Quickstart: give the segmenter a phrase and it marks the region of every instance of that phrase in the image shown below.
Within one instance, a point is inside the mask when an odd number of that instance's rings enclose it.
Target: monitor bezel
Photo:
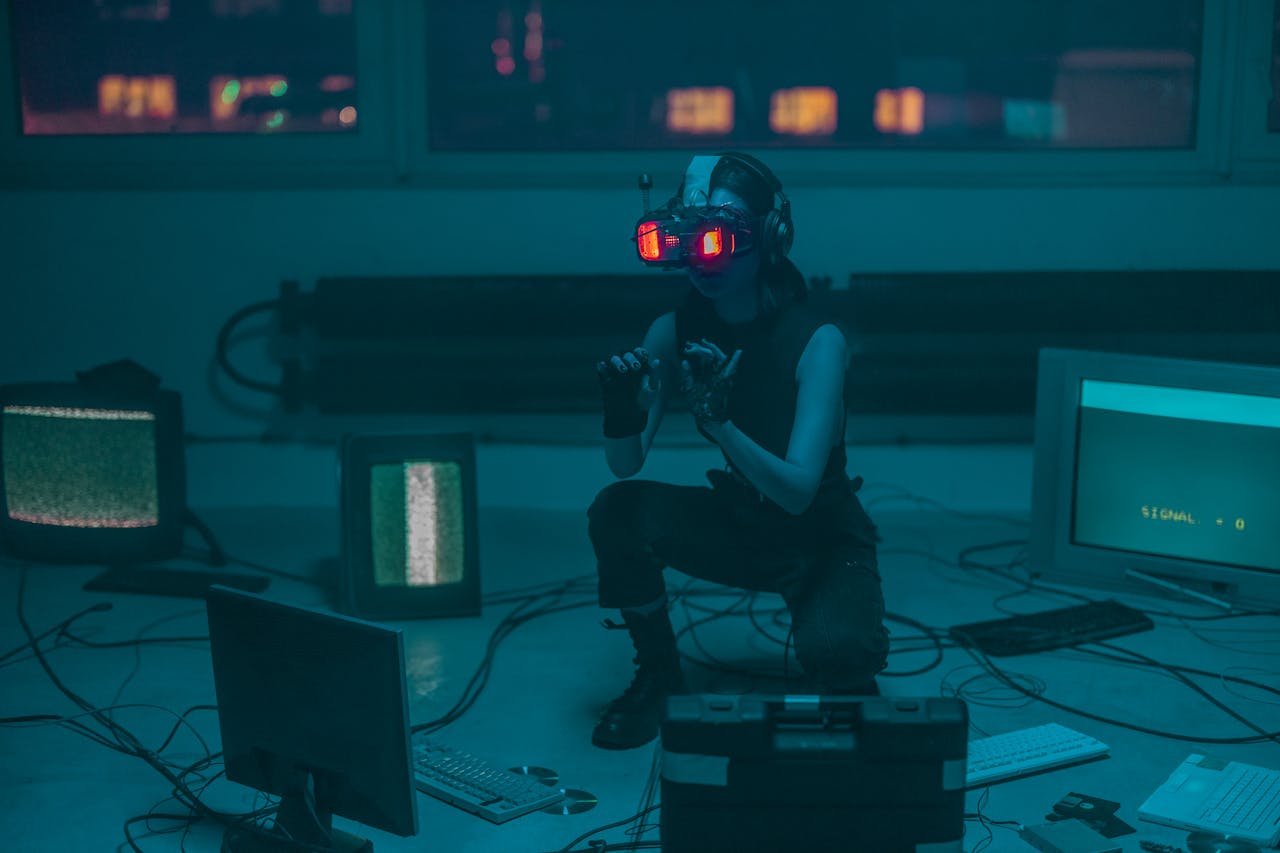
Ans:
[[[474,439],[469,433],[428,435],[346,435],[341,444],[342,553],[338,597],[340,609],[348,613],[375,618],[399,618],[404,619],[476,616],[482,611],[478,535]],[[403,462],[406,458],[457,462],[461,468],[464,521],[463,578],[460,583],[429,587],[378,587],[373,580],[370,470],[374,464]]]
[[[0,413],[8,404],[87,408],[145,410],[154,414],[156,459],[157,525],[138,528],[84,528],[40,524],[10,518],[4,466],[0,457],[0,543],[17,557],[50,562],[109,564],[166,559],[181,554],[187,507],[184,431],[181,398],[177,391],[165,390],[143,393],[125,393],[87,388],[71,382],[11,383],[0,387]],[[4,444],[4,418],[0,415],[0,455]]]
[[[245,610],[255,610],[271,620],[305,620],[309,625],[347,632],[347,637],[361,637],[366,647],[376,646],[378,654],[395,655],[393,670],[400,674],[397,706],[389,717],[384,713],[370,714],[368,731],[384,731],[388,746],[395,731],[402,735],[395,738],[395,752],[379,759],[384,768],[404,780],[394,782],[402,798],[388,807],[390,818],[380,821],[379,815],[356,808],[352,800],[319,804],[333,813],[368,826],[409,838],[420,830],[413,760],[403,630],[304,605],[275,601],[262,596],[220,585],[212,585],[205,596],[220,730],[227,780],[280,796],[289,795],[277,778],[278,765],[264,766],[260,752],[271,748],[257,739],[262,734],[250,720],[258,719],[252,701],[243,706],[237,704],[240,694],[227,669],[236,663],[252,665],[257,676],[269,671],[275,649],[264,649],[259,659],[232,661],[219,658],[220,638],[245,631]],[[271,759],[289,760],[308,756],[292,756],[271,752]],[[228,711],[235,707],[246,715],[241,719],[229,718]],[[326,674],[323,666],[312,659],[317,674]],[[369,700],[368,695],[360,695],[352,701]]]
[[[1272,367],[1090,351],[1043,348],[1038,357],[1030,555],[1031,574],[1055,582],[1121,591],[1133,594],[1163,594],[1158,587],[1126,576],[1128,569],[1159,577],[1235,605],[1280,608],[1280,572],[1110,549],[1072,542],[1074,495],[1081,382],[1086,379],[1280,397],[1280,369]]]

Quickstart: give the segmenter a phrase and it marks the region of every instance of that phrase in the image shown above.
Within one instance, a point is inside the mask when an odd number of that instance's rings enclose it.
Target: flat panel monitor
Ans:
[[[278,602],[222,586],[212,586],[207,595],[209,634],[226,776],[230,780],[282,797],[275,824],[278,835],[342,851],[367,849],[363,840],[332,829],[332,816],[337,815],[402,836],[416,835],[418,824],[411,756],[403,638],[399,630],[336,614]],[[271,850],[253,830],[229,829],[223,850]],[[296,849],[281,843],[280,851]]]

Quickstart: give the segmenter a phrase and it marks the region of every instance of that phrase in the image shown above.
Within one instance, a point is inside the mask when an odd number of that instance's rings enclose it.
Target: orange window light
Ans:
[[[881,133],[890,133],[906,135],[918,135],[923,131],[925,94],[919,89],[912,86],[900,89],[881,89],[876,94],[874,114],[874,124]]]
[[[161,75],[135,77],[120,75],[105,75],[98,80],[98,111],[101,116],[125,116],[131,118],[146,116],[152,118],[172,118],[176,113],[176,85],[173,76]]]
[[[666,128],[672,132],[696,134],[725,134],[732,131],[734,124],[734,96],[732,90],[726,87],[698,87],[694,88],[669,89],[667,95]]]
[[[838,99],[836,91],[831,87],[812,86],[776,90],[771,94],[769,118],[770,127],[774,133],[792,135],[829,135],[837,131]]]

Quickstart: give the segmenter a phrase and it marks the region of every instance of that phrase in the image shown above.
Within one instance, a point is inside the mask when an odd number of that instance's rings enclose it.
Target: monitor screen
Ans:
[[[181,553],[187,515],[181,396],[170,390],[117,387],[110,374],[124,369],[106,365],[102,371],[75,383],[41,382],[0,385],[0,542],[6,552],[32,560],[113,564],[164,559]]]
[[[10,519],[34,524],[80,528],[152,528],[159,523],[159,488],[156,465],[156,416],[152,411],[40,405],[5,405],[2,410],[4,442],[1,448],[6,509]]]
[[[11,31],[10,49],[18,88],[13,104],[22,136],[62,136],[148,135],[169,137],[219,134],[358,133],[357,64],[357,34],[353,0],[207,0],[198,3],[169,0],[17,0],[7,4]]]
[[[341,609],[351,614],[377,618],[411,618],[476,615],[481,609],[474,440],[470,435],[347,435],[341,449],[343,541],[338,601]]]
[[[465,568],[465,536],[462,467],[456,460],[414,460],[376,463],[370,466],[373,578],[378,587],[433,586],[462,582]]]
[[[1237,393],[1083,378],[1080,382],[1071,531],[1072,544],[1280,573],[1280,526],[1272,522],[1280,508],[1280,398]]]
[[[318,820],[324,826],[333,813],[404,837],[417,832],[417,804],[412,772],[404,650],[402,632],[317,609],[280,602],[220,586],[212,586],[207,593],[209,641],[227,779],[286,798],[276,816],[278,830],[295,832]],[[285,850],[291,847],[224,845],[223,850]],[[334,844],[333,851],[367,848]]]

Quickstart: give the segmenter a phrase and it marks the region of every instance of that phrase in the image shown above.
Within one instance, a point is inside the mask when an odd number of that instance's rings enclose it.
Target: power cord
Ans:
[[[217,335],[215,353],[217,363],[232,380],[243,387],[283,397],[285,390],[283,384],[265,382],[249,378],[234,367],[230,362],[228,351],[232,334],[237,326],[245,319],[255,314],[280,309],[281,299],[272,299],[251,304],[236,311],[224,322]]]
[[[1211,744],[1246,744],[1273,741],[1280,737],[1280,731],[1267,732],[1251,723],[1246,724],[1260,734],[1247,737],[1209,737],[1164,731],[1093,713],[1052,699],[1025,687],[995,663],[978,647],[963,644],[963,649],[977,664],[985,669],[995,678],[1012,689],[1029,697],[1053,707],[1085,718],[1142,733],[1178,741]],[[1212,700],[1216,705],[1218,700]]]
[[[208,547],[208,559],[211,566],[219,567],[226,564],[227,558],[213,531],[189,508],[185,512],[185,523],[197,531]]]
[[[179,772],[171,762],[160,757],[159,751],[147,748],[131,731],[69,688],[54,671],[41,649],[36,635],[27,620],[24,607],[28,569],[23,563],[20,572],[16,609],[19,623],[37,660],[54,686],[85,713],[81,716],[92,719],[114,740],[114,744],[103,734],[75,720],[60,721],[109,749],[140,759],[170,783],[180,802],[191,810],[191,819],[212,819],[226,826],[280,843],[281,837],[253,825],[254,816],[222,812],[204,804],[185,782],[186,772]],[[151,812],[143,816],[126,820],[124,827],[126,841],[135,853],[144,853],[131,835],[130,828],[134,823],[153,818]],[[332,853],[320,847],[286,839],[285,844],[293,850],[309,853]]]
[[[56,624],[39,635],[14,648],[0,656],[0,664],[28,649],[34,644],[54,633],[62,634],[74,622],[93,612],[105,612],[112,609],[113,605],[108,602],[99,602],[78,612]]]
[[[578,843],[596,834],[621,826],[629,824],[660,808],[660,804],[656,804],[629,817],[599,826],[584,832],[562,847],[554,853],[570,853]],[[606,845],[602,847],[598,845],[591,845],[588,850],[593,851],[605,849],[639,849],[645,847],[659,847],[661,842],[639,842],[627,842],[620,845]]]
[[[555,613],[589,606],[595,603],[591,598],[565,604],[559,603],[563,597],[573,591],[577,582],[576,578],[561,583],[546,592],[533,593],[518,599],[521,603],[503,618],[490,635],[483,658],[459,698],[451,708],[438,718],[411,727],[411,733],[434,733],[454,722],[475,704],[488,681],[497,649],[502,642],[520,626],[531,620]],[[549,602],[535,609],[530,609],[536,602],[550,598]]]

